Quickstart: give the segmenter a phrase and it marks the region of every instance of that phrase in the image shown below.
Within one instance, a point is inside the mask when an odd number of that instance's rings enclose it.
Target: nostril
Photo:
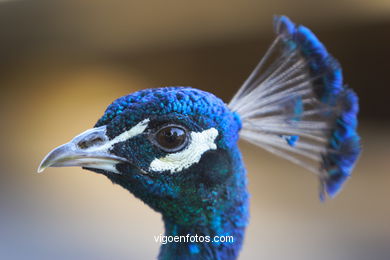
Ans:
[[[84,149],[86,149],[95,145],[103,142],[104,140],[100,137],[95,137],[95,138],[88,140],[83,140],[78,143],[79,148]]]

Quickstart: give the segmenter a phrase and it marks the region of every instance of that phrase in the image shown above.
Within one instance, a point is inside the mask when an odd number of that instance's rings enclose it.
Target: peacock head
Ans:
[[[94,127],[77,136],[67,143],[51,151],[41,163],[39,172],[48,167],[80,166],[86,169],[105,175],[115,183],[121,185],[154,209],[162,213],[166,217],[172,219],[177,223],[190,224],[203,221],[207,216],[199,213],[209,201],[220,195],[221,188],[226,186],[226,182],[235,173],[233,162],[235,149],[241,124],[237,113],[232,113],[224,102],[210,93],[187,87],[169,87],[144,90],[119,98],[110,105]]]
[[[145,90],[120,98],[112,103],[94,127],[49,153],[38,168],[41,172],[45,167],[78,166],[103,174],[135,195],[163,215],[167,235],[193,234],[214,235],[234,235],[234,243],[201,243],[197,244],[189,243],[165,245],[161,248],[160,259],[235,259],[241,247],[248,216],[248,198],[245,171],[237,145],[239,137],[268,151],[301,166],[314,173],[320,181],[320,200],[335,196],[349,177],[360,154],[360,139],[357,131],[358,97],[352,90],[344,85],[341,66],[311,31],[304,26],[295,24],[286,16],[276,16],[274,21],[276,37],[266,54],[249,77],[227,105],[212,94],[191,88],[173,87]]]

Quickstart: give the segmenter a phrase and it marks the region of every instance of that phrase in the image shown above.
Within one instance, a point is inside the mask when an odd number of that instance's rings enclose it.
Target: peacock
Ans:
[[[162,244],[158,259],[236,259],[243,245],[245,229],[248,223],[249,208],[246,171],[238,145],[240,138],[303,167],[315,174],[319,181],[319,196],[321,201],[335,196],[349,177],[361,150],[357,127],[358,99],[356,94],[343,83],[341,66],[307,27],[294,24],[287,16],[274,16],[275,39],[259,63],[229,103],[225,103],[213,94],[195,88],[178,86],[146,89],[121,97],[110,104],[103,115],[92,128],[75,137],[71,141],[52,150],[41,162],[38,173],[49,167],[80,166],[84,169],[101,174],[126,189],[162,215],[166,237],[210,237],[209,241],[188,240]],[[217,236],[233,236],[233,241],[223,242],[212,239]]]

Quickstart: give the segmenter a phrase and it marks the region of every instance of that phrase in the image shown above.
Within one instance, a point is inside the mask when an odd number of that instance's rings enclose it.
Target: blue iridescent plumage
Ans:
[[[53,150],[41,163],[39,171],[47,167],[78,166],[106,175],[113,183],[119,184],[162,215],[167,236],[233,236],[235,242],[197,242],[191,241],[163,244],[158,259],[236,259],[242,246],[249,215],[249,208],[246,173],[237,142],[241,138],[295,163],[315,173],[321,182],[320,197],[323,201],[326,196],[334,197],[349,177],[360,152],[359,136],[356,131],[357,126],[358,98],[352,90],[344,86],[341,67],[311,31],[303,26],[297,26],[284,16],[278,16],[274,19],[276,38],[268,51],[250,76],[228,104],[210,93],[188,87],[170,87],[142,90],[117,99],[110,105],[94,127],[81,134],[68,143]]]
[[[159,125],[168,122],[179,122],[191,131],[199,131],[203,129],[216,128],[219,134],[216,140],[217,150],[204,153],[200,163],[173,175],[168,172],[154,172],[149,170],[149,166],[154,158],[163,157],[166,153],[157,148],[142,136],[129,140],[126,146],[119,145],[113,148],[113,152],[120,157],[131,158],[133,164],[149,175],[125,174],[127,176],[107,175],[113,182],[120,184],[157,211],[162,213],[166,229],[165,235],[170,236],[200,235],[209,236],[220,236],[229,234],[234,236],[234,243],[169,243],[162,246],[159,259],[197,259],[202,256],[208,259],[231,259],[237,257],[242,244],[244,231],[247,224],[248,212],[248,195],[246,187],[246,175],[242,160],[237,145],[238,135],[241,124],[236,114],[231,112],[224,102],[212,94],[207,92],[188,87],[167,87],[162,88],[142,90],[118,99],[110,105],[95,127],[108,125],[108,135],[113,137],[131,128],[144,118],[150,118],[152,125]],[[135,172],[132,166],[125,164],[116,166],[122,172]]]

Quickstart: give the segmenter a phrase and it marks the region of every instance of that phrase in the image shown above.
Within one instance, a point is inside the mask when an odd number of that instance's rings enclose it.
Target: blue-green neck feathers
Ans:
[[[205,180],[196,180],[196,184],[189,188],[187,192],[192,194],[184,197],[192,199],[184,201],[182,205],[178,205],[185,211],[179,210],[178,216],[176,211],[170,216],[164,215],[164,219],[166,230],[165,235],[170,236],[184,236],[189,235],[208,236],[212,239],[216,236],[232,236],[234,240],[231,242],[219,243],[215,242],[193,243],[168,243],[162,246],[160,254],[160,259],[198,259],[203,256],[206,259],[234,259],[237,257],[243,241],[244,233],[248,218],[248,205],[247,180],[245,170],[242,165],[241,157],[237,148],[233,148],[228,155],[209,154],[201,162],[204,166],[198,174],[214,176],[220,175],[225,176],[219,180],[211,180],[206,177],[201,177]],[[186,211],[191,213],[189,219],[187,215],[182,215]],[[226,158],[233,158],[227,161]]]

